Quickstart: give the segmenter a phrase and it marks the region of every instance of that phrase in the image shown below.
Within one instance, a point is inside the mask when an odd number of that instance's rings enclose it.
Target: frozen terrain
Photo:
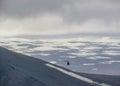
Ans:
[[[90,38],[85,40],[85,38],[79,39],[81,38],[71,39],[51,40],[31,39],[13,38],[1,39],[0,44],[0,46],[4,47],[10,50],[20,53],[31,56],[36,58],[41,59],[50,63],[58,65],[66,68],[76,72],[90,73],[97,74],[117,75],[120,75],[120,40],[116,39],[111,39],[107,37],[103,37],[105,38],[97,39],[90,39]],[[66,65],[66,61],[70,61],[70,65],[68,66]]]
[[[1,47],[0,48],[0,86],[119,86],[120,84],[119,79],[120,81],[120,77],[118,76],[114,76],[96,75],[86,74],[80,73],[76,73],[58,66],[51,64],[47,62],[43,61],[39,59],[36,59],[32,57],[27,56],[13,52]]]

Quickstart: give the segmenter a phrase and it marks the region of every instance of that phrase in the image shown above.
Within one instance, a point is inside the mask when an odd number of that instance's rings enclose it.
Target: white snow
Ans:
[[[94,81],[91,79],[81,76],[69,71],[63,69],[50,64],[47,64],[45,65],[51,68],[55,69],[68,75],[83,81],[88,83],[91,84],[95,84],[99,86],[112,86],[108,84],[103,83],[105,84],[102,84],[98,82]]]
[[[90,66],[95,65],[95,63],[84,63],[83,66]]]

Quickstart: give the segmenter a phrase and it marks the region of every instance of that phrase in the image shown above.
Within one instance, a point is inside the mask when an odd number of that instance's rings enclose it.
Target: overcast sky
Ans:
[[[6,36],[25,35],[56,35],[69,34],[88,33],[108,33],[110,34],[115,33],[119,34],[120,32],[120,0],[0,0],[0,35],[2,36]]]

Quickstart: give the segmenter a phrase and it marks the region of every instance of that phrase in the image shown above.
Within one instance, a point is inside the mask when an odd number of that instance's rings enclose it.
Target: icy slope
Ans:
[[[41,59],[48,62],[53,63],[60,66],[73,71],[78,72],[89,73],[96,74],[115,75],[120,75],[120,41],[119,39],[115,41],[115,39],[110,41],[111,40],[105,41],[100,40],[100,38],[94,38],[96,39],[94,40],[82,40],[84,41],[77,39],[61,39],[55,40],[57,39],[51,40],[52,39],[47,40],[37,39],[27,39],[21,38],[23,39],[17,38],[7,38],[3,39],[0,39],[0,46],[1,46],[8,49],[22,54],[31,56],[36,58]],[[65,61],[69,61],[71,65],[67,66]],[[95,40],[97,40],[99,41],[95,41]]]
[[[69,76],[63,73],[51,68],[46,66],[46,62],[33,58],[19,54],[9,51],[3,48],[0,48],[0,86],[81,86],[79,85],[84,86],[91,86],[91,85],[77,79]]]
[[[77,74],[73,72],[57,66],[53,65],[50,64],[41,60],[31,57],[19,54],[8,50],[0,47],[0,86],[97,86],[92,84],[97,84],[99,86],[107,86],[111,85],[112,86],[118,86],[120,85],[119,81],[120,79],[118,78],[117,77],[118,81],[119,82],[115,82],[117,84],[111,83],[109,83],[109,82],[111,79],[114,83],[114,78],[113,80],[112,77],[106,77],[110,79],[110,80],[105,80],[105,77],[96,77],[97,75],[96,76],[92,75],[92,77],[87,75],[87,74],[81,76],[81,74]],[[106,84],[101,84],[104,83]],[[116,78],[115,80],[116,81]]]

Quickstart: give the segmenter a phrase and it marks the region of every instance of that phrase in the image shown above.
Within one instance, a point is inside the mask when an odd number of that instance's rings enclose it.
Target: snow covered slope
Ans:
[[[49,39],[49,40],[36,39],[12,38],[3,38],[5,39],[0,39],[0,46],[1,46],[8,49],[22,54],[27,55],[43,60],[60,66],[73,71],[75,72],[79,72],[96,74],[115,75],[120,75],[120,37],[119,39],[115,41],[115,39],[106,41],[105,40],[101,40],[100,42],[100,38],[95,38],[94,40],[90,40],[90,38],[87,42],[86,37],[84,40],[76,39],[58,39],[53,40]],[[69,67],[68,65],[67,67],[66,63],[68,60],[70,63]],[[105,39],[107,38],[102,38]]]
[[[65,69],[52,64],[50,64],[46,62],[39,59],[34,58],[20,54],[10,51],[1,47],[0,48],[0,86],[97,86],[95,85],[100,86],[119,86],[120,84],[119,82],[115,83],[117,84],[110,83],[109,85],[109,80],[104,81],[105,77],[99,78],[101,77],[95,77],[87,76],[87,74],[81,76],[81,74],[78,74],[71,71]],[[112,76],[111,79],[112,81],[117,80],[115,79],[112,80]],[[95,78],[97,79],[95,80],[91,80]],[[116,78],[119,79],[118,82],[120,79],[118,78]],[[99,83],[100,81],[101,83]],[[102,79],[102,82],[101,81]],[[103,84],[104,83],[106,84]],[[111,85],[112,84],[114,85]]]

